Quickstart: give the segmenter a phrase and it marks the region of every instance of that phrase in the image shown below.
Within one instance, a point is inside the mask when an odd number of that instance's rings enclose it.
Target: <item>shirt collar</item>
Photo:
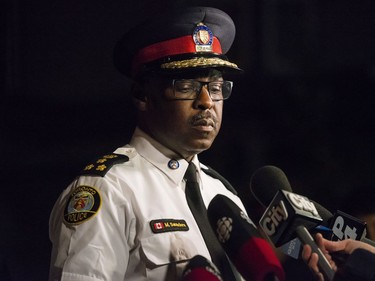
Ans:
[[[170,178],[174,183],[179,184],[182,180],[187,169],[189,163],[184,159],[183,159],[175,153],[154,139],[143,131],[138,127],[137,127],[134,132],[131,140],[130,145],[134,147],[139,154],[141,156],[160,170]],[[195,165],[199,173],[200,171],[200,165],[197,154],[195,155],[192,161]],[[169,167],[170,160],[178,162],[178,168],[174,169]]]

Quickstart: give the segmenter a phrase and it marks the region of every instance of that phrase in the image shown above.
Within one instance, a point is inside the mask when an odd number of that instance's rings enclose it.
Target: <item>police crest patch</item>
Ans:
[[[101,197],[99,191],[93,187],[85,185],[80,185],[73,190],[70,194],[69,199],[64,210],[63,218],[65,223],[69,225],[77,225],[82,223],[90,219],[96,215],[99,210],[101,206]]]

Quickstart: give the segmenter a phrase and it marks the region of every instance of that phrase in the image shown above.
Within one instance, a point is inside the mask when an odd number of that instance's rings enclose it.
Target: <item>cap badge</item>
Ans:
[[[193,33],[193,39],[196,46],[196,51],[199,52],[212,52],[213,37],[213,33],[212,32],[207,26],[202,23],[199,23],[196,27]]]

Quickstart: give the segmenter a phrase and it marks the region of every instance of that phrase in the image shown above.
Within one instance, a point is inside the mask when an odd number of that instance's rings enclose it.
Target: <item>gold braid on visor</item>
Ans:
[[[186,60],[176,61],[165,63],[160,66],[163,69],[173,69],[186,68],[197,67],[218,66],[224,66],[232,68],[237,68],[239,67],[235,64],[219,58],[213,58],[197,57],[199,58],[195,58]]]

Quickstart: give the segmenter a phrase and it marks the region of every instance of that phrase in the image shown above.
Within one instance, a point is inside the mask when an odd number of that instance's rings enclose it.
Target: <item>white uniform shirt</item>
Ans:
[[[138,129],[136,129],[130,144],[118,149],[113,153],[128,155],[129,161],[114,165],[104,176],[79,176],[61,195],[54,206],[50,219],[50,238],[53,245],[51,261],[50,280],[81,281],[95,281],[100,280],[115,281],[132,280],[136,281],[149,280],[179,280],[188,260],[198,254],[210,259],[210,255],[185,198],[185,182],[183,178],[188,165],[187,160],[178,160],[179,168],[173,169],[168,166],[172,153]],[[99,194],[101,204],[91,217],[78,224],[63,223],[64,212],[74,190],[88,190],[96,194],[96,203]],[[200,170],[201,165],[195,155],[193,162],[197,166],[202,196],[206,207],[216,194],[224,194],[246,212],[241,200],[225,187],[220,181],[209,176]]]

